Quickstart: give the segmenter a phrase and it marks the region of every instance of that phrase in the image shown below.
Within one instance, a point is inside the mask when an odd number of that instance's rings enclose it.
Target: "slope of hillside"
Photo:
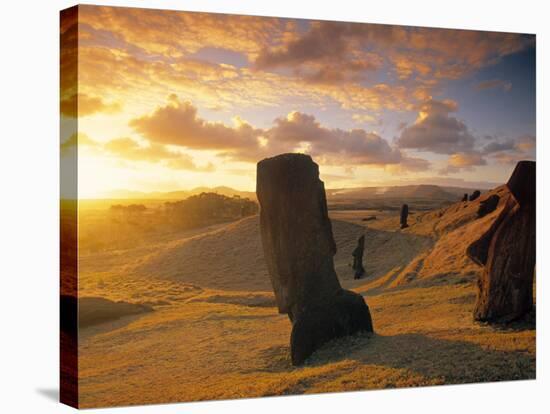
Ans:
[[[436,185],[409,185],[405,186],[371,187],[340,189],[331,189],[327,190],[327,199],[360,199],[393,198],[428,198],[434,200],[438,200],[455,201],[457,198],[456,194],[451,193]]]
[[[471,317],[476,295],[475,276],[482,270],[465,257],[465,249],[495,218],[508,195],[505,187],[484,194],[474,202],[458,203],[430,212],[411,211],[408,228],[401,231],[397,212],[336,211],[330,212],[337,250],[335,265],[341,284],[365,295],[371,311],[375,331],[374,335],[356,335],[327,343],[301,367],[292,366],[289,355],[290,324],[286,315],[278,315],[262,254],[257,216],[199,231],[180,233],[176,239],[155,239],[154,243],[132,249],[103,252],[79,258],[81,295],[102,297],[151,307],[155,311],[126,316],[80,330],[79,366],[82,407],[95,407],[107,404],[121,405],[388,388],[535,378],[536,345],[534,319],[521,322],[505,330],[474,323]],[[366,242],[364,259],[367,277],[354,281],[350,267],[352,251],[360,234],[365,234]],[[503,196],[496,211],[479,220],[476,215],[480,201],[494,193]],[[366,215],[377,214],[376,220],[363,221]]]
[[[411,283],[415,284],[450,283],[464,283],[473,281],[482,269],[466,256],[466,248],[488,229],[500,212],[510,195],[505,186],[501,186],[482,194],[477,200],[455,203],[447,207],[430,212],[414,214],[409,217],[410,228],[402,230],[403,233],[420,235],[432,238],[435,245],[420,254],[405,267],[394,274],[389,287],[394,287]],[[500,199],[496,210],[482,218],[478,218],[477,213],[481,202],[494,194],[498,195]],[[390,217],[374,222],[369,222],[369,226],[379,229],[397,228],[399,224],[398,217]]]
[[[168,246],[139,265],[134,271],[138,275],[165,279],[198,285],[206,288],[227,290],[270,291],[271,287],[261,245],[258,215],[238,221],[215,231],[202,234]],[[332,220],[333,232],[337,247],[335,258],[335,267],[341,282],[347,287],[352,287],[364,282],[353,280],[351,266],[352,258],[351,254],[356,245],[357,240],[362,234],[366,234],[366,254],[365,267],[369,278],[375,278],[384,274],[396,265],[404,265],[432,243],[428,237],[411,234],[390,233],[339,220]]]

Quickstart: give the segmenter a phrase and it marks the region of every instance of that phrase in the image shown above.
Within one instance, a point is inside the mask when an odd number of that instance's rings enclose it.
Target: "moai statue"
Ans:
[[[478,218],[481,218],[491,213],[496,210],[497,207],[500,200],[499,196],[495,194],[493,194],[486,199],[481,201],[478,209],[477,214]]]
[[[401,210],[400,217],[400,221],[401,229],[408,227],[407,220],[409,211],[408,206],[407,204],[403,204]]]
[[[486,233],[468,247],[467,255],[478,264],[485,267],[478,281],[478,296],[474,311],[474,319],[478,321],[505,323],[518,319],[531,311],[533,304],[533,283],[535,264],[536,221],[536,201],[535,197],[536,177],[536,163],[532,161],[520,161],[516,166],[507,184],[511,194],[503,209]]]
[[[352,268],[354,271],[354,279],[359,279],[365,274],[365,270],[363,266],[363,257],[365,240],[365,236],[363,234],[358,240],[358,244],[352,253],[353,259],[353,264]]]
[[[469,200],[469,201],[473,201],[477,199],[481,194],[479,190],[476,190],[470,195]]]
[[[469,194],[465,193],[462,199],[462,202],[467,202],[468,200],[468,195]]]
[[[334,338],[352,334],[359,331],[373,332],[370,310],[362,296],[354,292],[342,289],[334,269],[333,256],[337,251],[328,214],[324,184],[319,178],[319,167],[307,154],[284,154],[260,161],[257,166],[257,194],[260,206],[260,226],[263,250],[279,312],[287,314],[293,325],[290,342],[292,363],[299,366],[317,349],[324,343]]]

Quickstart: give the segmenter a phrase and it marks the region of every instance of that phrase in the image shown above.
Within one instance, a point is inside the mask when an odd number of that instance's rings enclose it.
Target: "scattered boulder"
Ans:
[[[506,323],[520,318],[530,312],[533,306],[533,282],[535,265],[536,219],[535,185],[536,181],[536,163],[532,161],[519,161],[507,184],[512,195],[506,203],[503,209],[486,233],[468,247],[467,254],[475,262],[484,267],[483,272],[478,281],[478,294],[474,312],[474,320],[495,323]]]
[[[279,312],[287,314],[293,326],[290,340],[292,364],[300,365],[320,346],[331,339],[361,331],[373,332],[373,327],[369,309],[362,296],[354,292],[343,290],[339,282],[334,267],[333,256],[337,251],[328,214],[324,184],[319,178],[319,167],[307,154],[283,154],[260,161],[257,166],[257,195],[261,207],[260,222],[262,245]]]
[[[482,193],[478,190],[475,190],[471,195],[470,194],[469,201],[473,201],[477,199],[481,194]]]
[[[497,194],[493,194],[486,199],[481,201],[477,213],[478,218],[481,218],[493,212],[497,208],[500,198]]]
[[[363,235],[359,237],[357,247],[352,251],[353,261],[354,279],[359,279],[365,274],[365,270],[363,266],[363,256],[365,240],[365,236]]]
[[[400,221],[401,229],[408,227],[407,220],[409,212],[408,206],[407,204],[403,204],[401,210],[400,217]]]
[[[362,219],[362,221],[369,221],[376,220],[377,218],[377,216],[372,215],[374,216],[369,216]]]
[[[468,200],[468,195],[469,194],[465,193],[462,199],[462,202],[467,202]]]

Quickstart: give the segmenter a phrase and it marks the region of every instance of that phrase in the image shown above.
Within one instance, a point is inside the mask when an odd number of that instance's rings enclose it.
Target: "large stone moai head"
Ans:
[[[496,322],[508,322],[519,318],[531,311],[533,303],[533,283],[535,263],[536,217],[535,189],[536,185],[536,164],[532,161],[520,161],[508,181],[507,186],[511,194],[504,207],[489,229],[467,248],[467,253],[469,257],[484,268],[481,276],[478,281],[478,296],[474,311],[474,319],[479,321]]]
[[[303,154],[284,154],[259,162],[257,174],[257,195],[261,207],[260,220],[263,249],[280,313],[288,313],[290,318],[300,310],[296,308],[304,305],[309,301],[331,294],[340,287],[333,265],[333,257],[336,252],[336,247],[328,214],[323,182],[319,178],[318,165],[312,161],[311,157]]]
[[[309,156],[301,154],[284,154],[258,162],[257,170],[257,195],[260,205],[260,225],[263,250],[279,311],[288,314],[293,324],[291,336],[291,354],[293,365],[301,364],[318,347],[332,338],[351,334],[359,330],[372,331],[372,324],[369,309],[361,295],[342,289],[334,269],[333,256],[337,251],[328,214],[324,185],[319,178],[319,168]]]

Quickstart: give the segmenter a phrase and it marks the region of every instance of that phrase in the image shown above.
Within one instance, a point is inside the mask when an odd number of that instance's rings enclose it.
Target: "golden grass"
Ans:
[[[252,244],[246,239],[258,229],[254,218],[200,234],[182,234],[180,239],[158,240],[150,245],[126,250],[114,250],[80,258],[81,279],[80,294],[147,304],[154,307],[154,312],[128,317],[81,330],[79,355],[81,407],[88,407],[218,399],[480,382],[535,378],[536,333],[533,320],[502,328],[473,323],[472,314],[476,291],[474,279],[479,269],[464,257],[462,249],[481,227],[492,219],[474,220],[475,205],[460,209],[455,206],[446,218],[434,212],[426,213],[417,228],[413,225],[404,232],[394,228],[395,216],[364,224],[350,212],[345,221],[334,224],[338,253],[334,261],[342,284],[364,294],[372,312],[375,334],[361,334],[332,341],[317,352],[301,367],[292,367],[289,355],[289,338],[291,326],[286,315],[277,314],[267,276],[257,263],[261,250],[257,247],[245,254]],[[349,264],[356,237],[364,231],[367,235],[365,262],[368,278],[355,281]],[[212,248],[196,259],[188,250],[199,252],[199,246]],[[201,273],[191,273],[199,260]],[[406,275],[416,271],[416,276],[407,282]],[[441,228],[438,235],[426,229]]]

